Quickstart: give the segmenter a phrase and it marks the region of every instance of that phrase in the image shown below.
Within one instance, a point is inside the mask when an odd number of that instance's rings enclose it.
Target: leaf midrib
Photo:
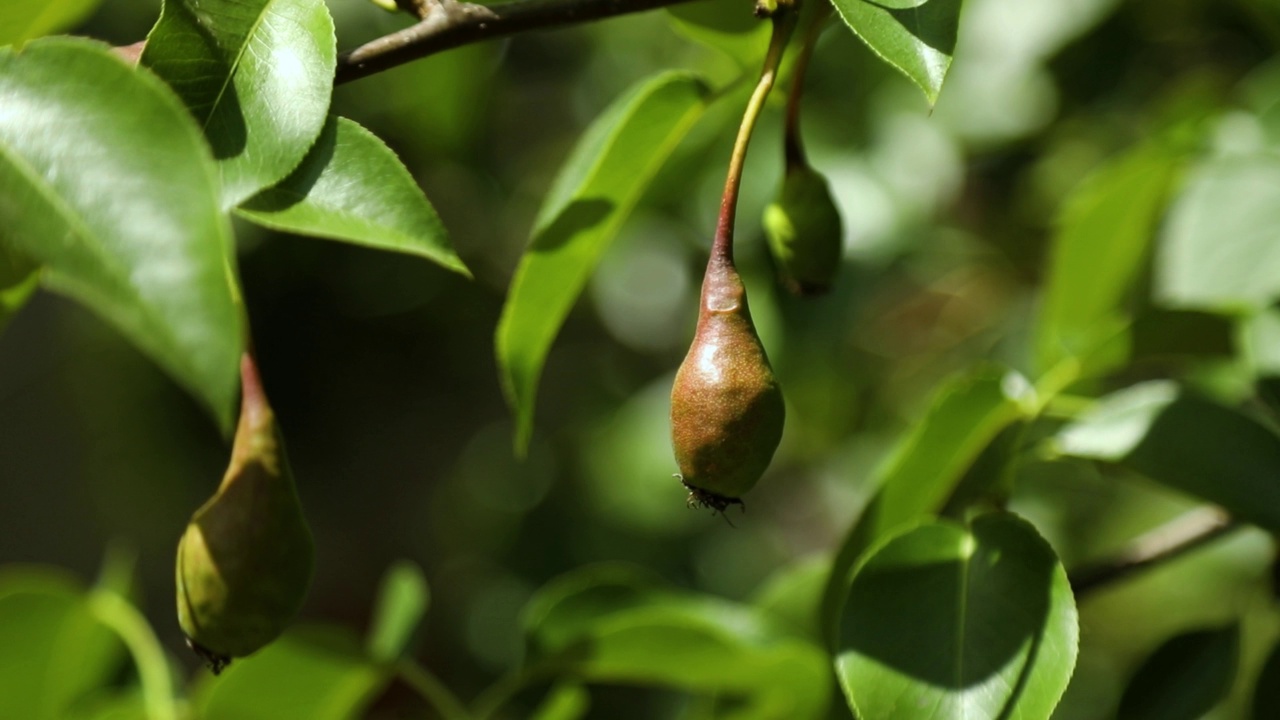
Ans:
[[[269,12],[271,7],[275,4],[277,0],[266,0],[251,26],[245,34],[243,40],[240,44],[230,68],[209,111],[202,122],[201,129],[207,133],[209,123],[217,113],[228,88],[232,85],[241,63],[246,49],[256,34],[262,23],[264,18]]]

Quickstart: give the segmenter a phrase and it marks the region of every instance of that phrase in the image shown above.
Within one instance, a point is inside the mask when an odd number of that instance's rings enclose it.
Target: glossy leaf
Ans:
[[[1030,390],[1021,376],[991,367],[985,367],[953,378],[940,388],[923,417],[900,442],[894,452],[876,471],[878,491],[843,541],[834,561],[823,601],[822,622],[826,635],[834,631],[851,572],[862,553],[879,539],[940,511],[967,471],[999,433],[1023,415],[1022,394]]]
[[[368,641],[368,653],[375,661],[386,663],[393,662],[405,653],[414,634],[426,613],[430,602],[430,591],[420,569],[410,561],[400,561],[390,567],[383,579]]]
[[[954,54],[962,0],[944,0],[877,2],[869,0],[831,0],[833,4],[847,25],[881,58],[901,71],[924,91],[931,105],[936,102]]]
[[[1234,624],[1226,627],[1201,630],[1181,634],[1166,642],[1147,658],[1126,687],[1117,716],[1121,720],[1197,720],[1225,697],[1235,678],[1240,652],[1240,627]]]
[[[229,225],[218,207],[216,173],[203,138],[175,97],[149,73],[136,71],[95,42],[48,38],[27,44],[20,53],[0,49],[0,188],[0,223],[11,243],[43,266],[44,284],[77,299],[112,323],[209,407],[223,428],[229,428],[237,386],[243,330],[234,277]]]
[[[566,163],[543,204],[534,228],[534,238],[515,273],[497,330],[496,350],[503,386],[517,419],[516,446],[523,451],[530,437],[538,379],[551,344],[606,247],[632,211],[661,165],[706,107],[708,88],[700,79],[687,73],[673,71],[642,82],[613,104],[586,131]]]
[[[195,703],[203,720],[244,720],[252,718],[279,720],[340,720],[359,716],[384,688],[390,679],[387,673],[368,662],[355,639],[335,629],[311,628],[286,631],[285,635],[252,656],[235,660],[219,677],[207,676],[196,693]]]
[[[836,658],[837,673],[850,705],[859,717],[881,720],[988,718],[1048,719],[1068,684],[1077,654],[1077,616],[1066,574],[1049,546],[1028,523],[1008,513],[979,516],[969,528],[950,523],[925,524],[892,538],[873,552],[854,578]]]
[[[174,88],[203,128],[217,158],[222,181],[223,208],[229,208],[285,178],[296,168],[320,133],[327,117],[336,60],[334,25],[323,0],[166,0],[160,19],[149,35],[141,60]]]
[[[1237,517],[1280,532],[1280,437],[1251,417],[1207,399],[1182,392],[1170,381],[1152,381],[1131,387],[1106,397],[1091,411],[1058,434],[1057,445],[1064,454],[1120,463],[1158,482],[1224,507]]]
[[[1156,267],[1155,290],[1158,299],[1168,306],[1213,309],[1262,308],[1280,297],[1280,160],[1266,153],[1209,160],[1193,171],[1172,205]]]
[[[28,40],[72,28],[85,20],[100,5],[102,0],[6,0],[0,7],[0,46],[11,44],[20,44]]]
[[[733,718],[820,717],[826,707],[829,688],[826,656],[813,644],[792,639],[754,609],[713,598],[678,593],[637,572],[614,566],[590,567],[548,584],[531,601],[526,614],[530,665],[557,668],[562,676],[597,682],[658,685],[739,698],[743,701]]]
[[[1053,241],[1050,270],[1037,329],[1037,352],[1041,370],[1045,372],[1067,357],[1085,360],[1107,342],[1126,329],[1129,317],[1124,304],[1144,263],[1170,187],[1180,165],[1179,158],[1163,145],[1151,142],[1097,169],[1066,199]]]
[[[451,247],[442,223],[411,175],[396,156],[380,139],[353,121],[331,116],[312,149],[296,170],[281,183],[262,192],[242,204],[237,212],[251,221],[276,230],[331,239],[424,257],[454,271],[469,274]]]
[[[109,683],[123,660],[123,647],[110,630],[96,621],[87,606],[83,590],[72,580],[53,570],[10,566],[0,573],[0,717],[35,720],[60,719],[68,715],[71,707],[87,694]]]

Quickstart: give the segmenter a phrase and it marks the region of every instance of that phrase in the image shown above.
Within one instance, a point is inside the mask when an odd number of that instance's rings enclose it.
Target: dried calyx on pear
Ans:
[[[676,375],[671,398],[672,443],[676,458],[691,504],[722,512],[732,504],[742,504],[740,497],[754,486],[770,463],[781,437],[786,413],[782,395],[750,315],[745,288],[730,256],[713,251],[703,282],[699,316],[694,340]]]
[[[765,208],[763,224],[770,251],[775,261],[782,284],[797,295],[823,294],[829,290],[840,264],[843,239],[842,221],[825,178],[801,159],[793,162],[789,157],[784,178],[776,199]]]
[[[277,638],[301,607],[310,582],[314,560],[313,538],[304,518],[273,412],[264,393],[254,361],[247,353],[241,360],[242,404],[229,467],[216,493],[194,513],[180,541],[176,567],[178,619],[189,645],[217,675],[233,658],[249,655]]]

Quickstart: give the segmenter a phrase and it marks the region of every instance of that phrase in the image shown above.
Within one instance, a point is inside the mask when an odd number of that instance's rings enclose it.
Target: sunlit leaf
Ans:
[[[860,717],[882,720],[996,718],[1047,720],[1068,684],[1077,654],[1077,616],[1066,574],[1050,547],[1028,523],[1004,513],[981,516],[967,528],[948,522],[923,525],[892,538],[873,552],[854,578],[836,657],[837,672],[850,705]]]
[[[1094,409],[1062,430],[1056,439],[1059,450],[1066,454],[1120,463],[1156,481],[1226,508],[1235,516],[1273,531],[1280,531],[1280,436],[1249,416],[1209,400],[1183,392],[1171,381],[1152,381],[1127,388],[1103,399]]]
[[[319,134],[327,117],[336,60],[334,25],[323,0],[166,0],[160,19],[150,33],[141,60],[174,88],[203,128],[217,158],[222,182],[223,207],[229,208],[285,178],[299,164]]]
[[[923,90],[931,104],[936,102],[954,55],[962,0],[935,0],[876,2],[869,0],[831,0],[833,4],[847,25],[880,57],[901,71]]]
[[[43,283],[74,298],[108,320],[207,405],[224,428],[229,428],[236,390],[243,331],[232,262],[229,224],[218,208],[216,172],[206,144],[175,96],[149,73],[134,70],[98,44],[82,40],[48,39],[29,42],[21,52],[0,49],[0,188],[0,223],[9,242],[42,265]]]
[[[532,715],[530,720],[576,720],[585,717],[590,707],[590,696],[586,689],[580,685],[574,684],[562,684],[553,688]]]
[[[330,117],[310,153],[287,179],[244,202],[236,212],[250,220],[272,229],[331,239],[424,257],[452,270],[467,274],[465,267],[450,247],[445,229],[416,182],[391,149],[369,131],[346,118]]]
[[[417,566],[407,561],[400,561],[390,567],[383,579],[368,641],[369,655],[377,662],[392,662],[404,653],[429,607],[430,593],[425,579]]]
[[[537,384],[550,346],[602,254],[641,197],[659,168],[706,107],[708,88],[697,76],[672,71],[640,83],[607,109],[583,135],[546,198],[535,225],[534,238],[515,273],[496,335],[496,352],[504,389],[517,418],[516,446],[523,451],[530,439]]]
[[[1067,198],[1057,224],[1036,339],[1040,369],[1046,371],[1065,358],[1085,359],[1126,328],[1130,316],[1124,304],[1143,265],[1170,187],[1180,165],[1180,158],[1162,144],[1149,142],[1096,170]],[[1108,358],[1094,363],[1101,366],[1120,358]]]
[[[1126,687],[1117,716],[1122,720],[1197,720],[1225,697],[1235,677],[1240,651],[1240,627],[1235,624],[1226,627],[1193,631],[1171,638],[1147,658]]]
[[[83,21],[101,4],[102,0],[5,0],[0,6],[0,45],[19,43],[45,35],[62,31],[74,27]]]

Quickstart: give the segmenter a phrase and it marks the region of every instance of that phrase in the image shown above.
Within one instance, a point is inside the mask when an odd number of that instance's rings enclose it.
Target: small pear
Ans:
[[[825,178],[805,162],[789,162],[777,199],[765,208],[763,223],[770,250],[776,262],[783,284],[795,294],[806,295],[822,294],[828,291],[840,264],[843,239],[842,221]]]
[[[264,393],[254,361],[247,353],[241,360],[242,406],[229,466],[216,494],[195,512],[179,543],[176,569],[178,619],[190,645],[216,674],[234,657],[248,656],[278,637],[302,605],[312,575],[314,551],[311,533],[305,520],[273,413]]]
[[[673,449],[692,505],[706,506],[721,512],[731,504],[741,504],[740,497],[755,485],[771,461],[782,434],[785,412],[782,395],[750,315],[744,285],[729,256],[713,252],[703,282],[699,316],[694,340],[677,373],[672,392],[671,415]]]

